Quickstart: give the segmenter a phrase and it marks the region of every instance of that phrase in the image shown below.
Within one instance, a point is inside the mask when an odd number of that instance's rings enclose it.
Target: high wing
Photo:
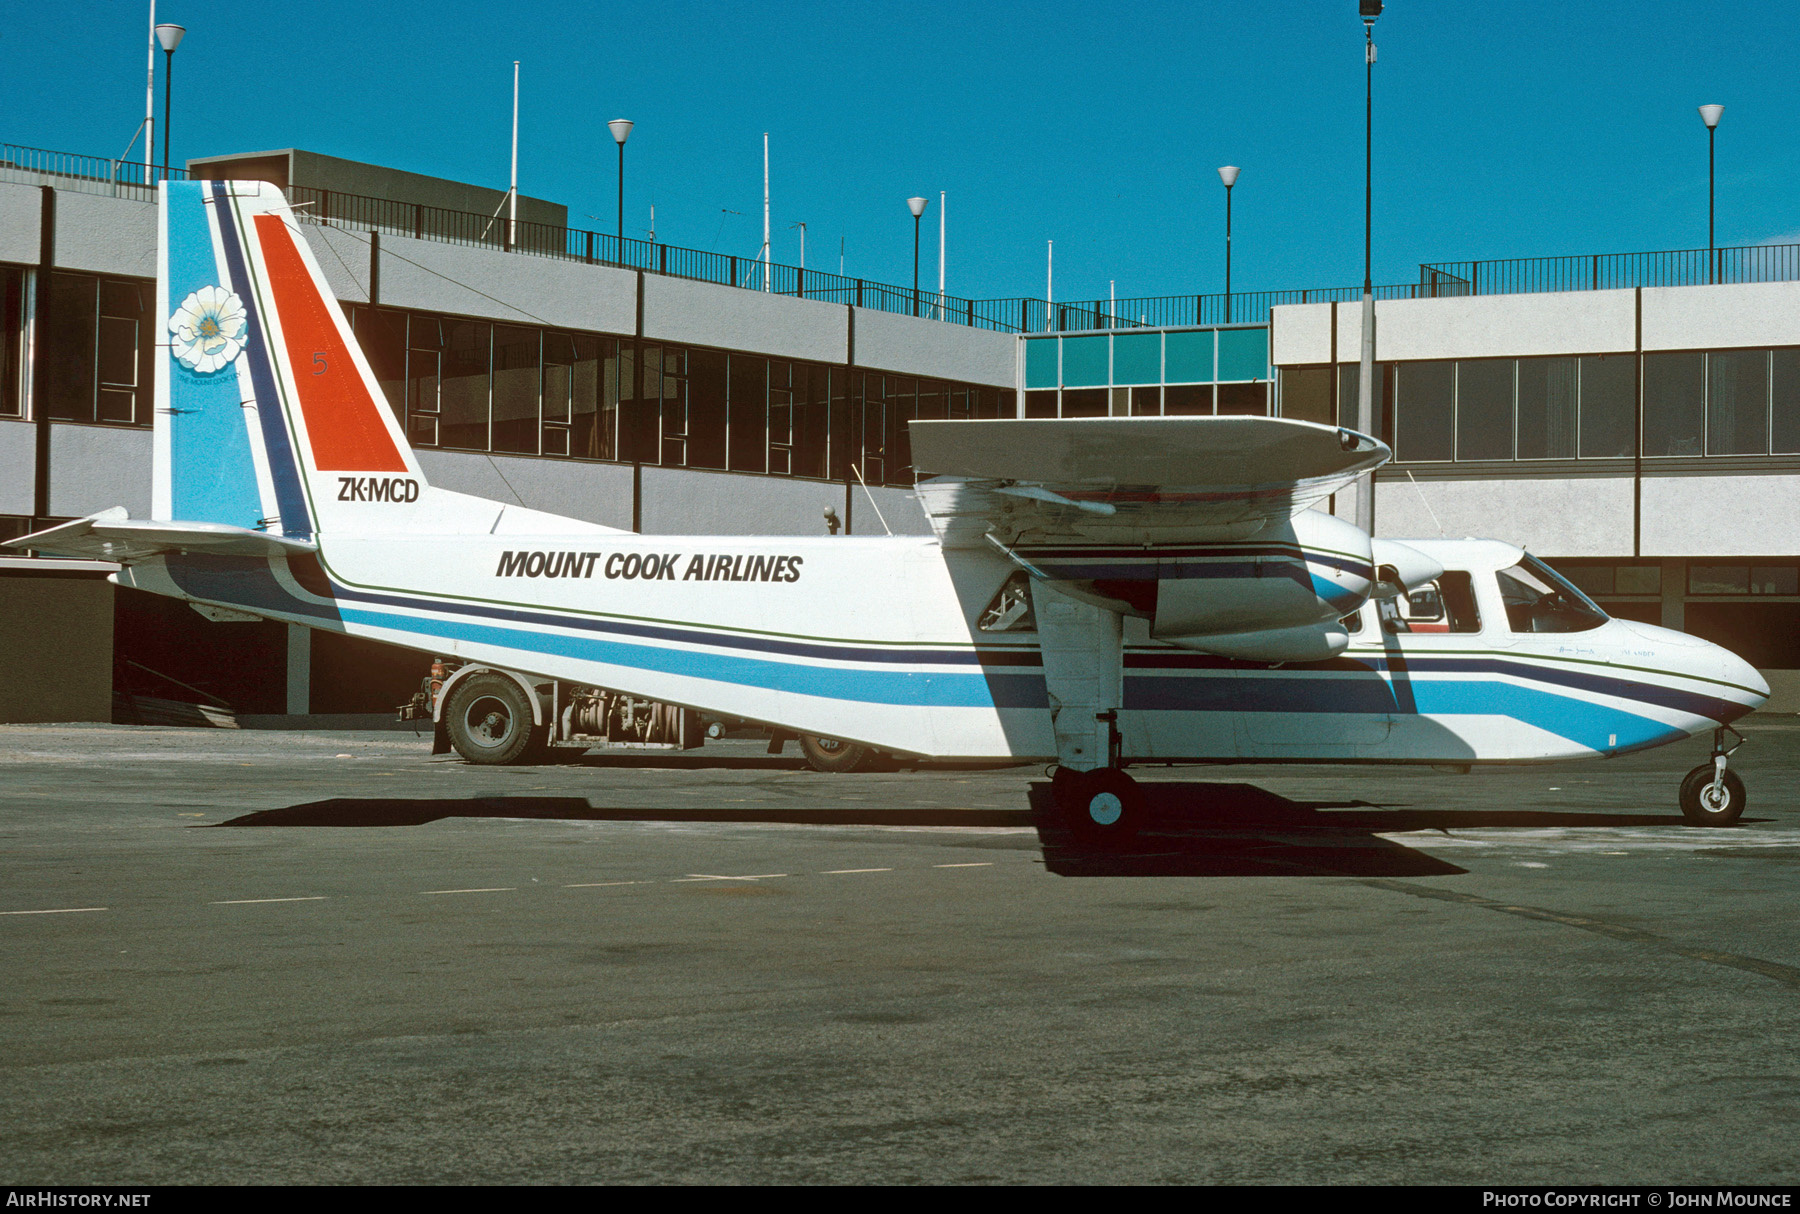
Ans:
[[[1258,417],[1171,417],[1167,418],[1021,419],[913,422],[910,427],[913,464],[932,476],[918,484],[919,498],[946,547],[977,546],[988,535],[1008,544],[1022,538],[1115,544],[1136,539],[1244,539],[1312,505],[1387,461],[1392,454],[1383,442],[1351,430],[1286,419]]]
[[[123,506],[114,508],[6,542],[0,547],[129,564],[171,554],[190,553],[223,556],[280,557],[316,551],[317,544],[220,523],[132,520]]]

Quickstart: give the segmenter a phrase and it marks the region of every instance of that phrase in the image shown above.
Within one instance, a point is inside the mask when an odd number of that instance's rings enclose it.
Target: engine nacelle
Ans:
[[[1195,638],[1270,634],[1330,623],[1360,607],[1374,587],[1374,564],[1369,536],[1352,524],[1317,511],[1307,511],[1278,526],[1272,525],[1252,540],[1233,543],[1194,545],[1182,550],[1158,552],[1159,576],[1151,636],[1173,643],[1200,646]]]
[[[1163,637],[1166,641],[1184,648],[1242,660],[1269,662],[1317,662],[1335,657],[1348,647],[1349,637],[1343,626],[1334,620],[1296,627],[1198,637]]]

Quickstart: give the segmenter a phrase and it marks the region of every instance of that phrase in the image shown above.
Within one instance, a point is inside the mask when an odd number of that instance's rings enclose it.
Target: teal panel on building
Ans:
[[[1025,388],[1030,389],[1052,389],[1058,386],[1058,338],[1027,339],[1025,343]]]
[[[1251,329],[1231,329],[1219,331],[1218,376],[1219,381],[1268,380],[1268,331],[1264,328]]]
[[[1113,383],[1128,385],[1147,385],[1161,382],[1162,370],[1162,333],[1116,335],[1113,339]]]
[[[1214,330],[1197,331],[1173,331],[1166,334],[1164,382],[1175,383],[1211,382],[1214,378]]]
[[[1109,382],[1109,339],[1105,336],[1063,338],[1062,344],[1062,381],[1065,386],[1074,387],[1106,386]]]

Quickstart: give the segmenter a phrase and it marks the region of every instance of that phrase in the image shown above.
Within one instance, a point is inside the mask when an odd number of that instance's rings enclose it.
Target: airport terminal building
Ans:
[[[1361,310],[1356,289],[1049,304],[1035,299],[969,300],[569,228],[563,207],[522,198],[518,222],[495,217],[505,193],[293,150],[191,160],[191,176],[272,180],[290,193],[315,252],[430,479],[446,487],[640,532],[674,534],[929,533],[916,502],[906,424],[912,419],[1267,414],[1354,425]],[[1418,284],[1382,288],[1377,308],[1378,432],[1396,456],[1375,478],[1376,531],[1388,537],[1484,535],[1521,543],[1559,567],[1612,613],[1687,630],[1735,649],[1765,672],[1776,712],[1800,709],[1800,247],[1422,265]],[[0,145],[0,539],[114,506],[149,514],[157,220],[142,166]],[[146,704],[199,704],[211,715],[370,713],[409,697],[431,656],[275,623],[213,623],[180,603],[110,586],[102,563],[0,558],[0,721],[151,720]],[[1351,515],[1350,492],[1328,506]]]

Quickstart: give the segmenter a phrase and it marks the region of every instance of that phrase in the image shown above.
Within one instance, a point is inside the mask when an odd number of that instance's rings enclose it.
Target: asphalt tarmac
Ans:
[[[1139,769],[1163,818],[1131,851],[1085,855],[1040,812],[1047,786],[1036,768],[819,775],[748,742],[531,769],[472,768],[406,734],[0,726],[0,1182],[31,1184],[774,1182],[1573,1183],[1787,1184],[1800,1180],[1800,926],[1800,724],[1771,717],[1738,754],[1750,808],[1737,829],[1686,828],[1674,804],[1679,777],[1706,756],[1703,740],[1610,762],[1476,772],[1330,767]]]

